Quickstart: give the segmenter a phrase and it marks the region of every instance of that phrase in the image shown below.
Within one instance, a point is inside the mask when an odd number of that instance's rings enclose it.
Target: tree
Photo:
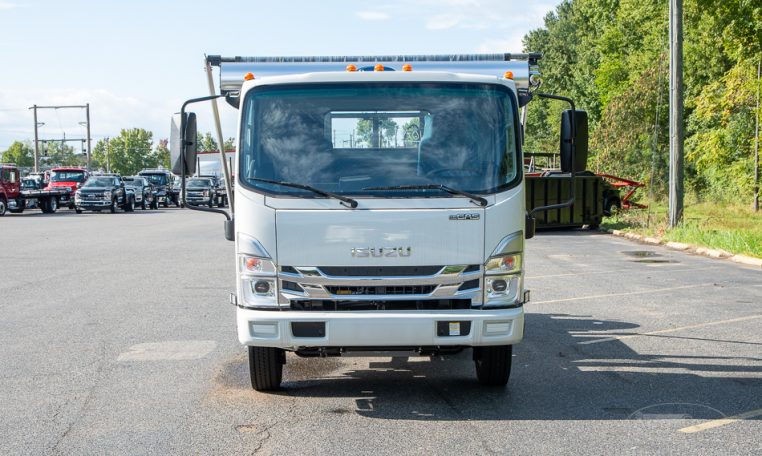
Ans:
[[[140,128],[122,129],[119,136],[108,140],[102,140],[97,143],[93,152],[93,162],[100,168],[124,175],[134,175],[142,169],[156,167],[158,163],[158,155],[152,152],[152,133]]]
[[[15,141],[7,150],[3,152],[1,161],[5,163],[14,163],[19,167],[34,167],[34,155],[33,148],[27,143],[23,143],[19,141]]]
[[[170,153],[168,145],[168,139],[160,139],[153,151],[153,159],[157,165],[168,169],[171,167],[170,160]]]
[[[210,132],[208,132],[203,135],[201,133],[197,133],[197,150],[201,152],[211,152],[218,151],[218,145]]]

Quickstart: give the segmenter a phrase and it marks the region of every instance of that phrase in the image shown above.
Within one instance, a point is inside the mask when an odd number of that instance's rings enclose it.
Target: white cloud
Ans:
[[[429,18],[426,22],[426,28],[430,30],[443,30],[452,28],[458,26],[462,21],[462,17],[457,14],[442,14]]]
[[[18,7],[18,5],[13,3],[1,2],[0,3],[0,10],[8,10],[13,9]]]
[[[357,17],[363,20],[368,21],[381,21],[390,19],[390,15],[388,13],[377,11],[361,11],[355,13]]]

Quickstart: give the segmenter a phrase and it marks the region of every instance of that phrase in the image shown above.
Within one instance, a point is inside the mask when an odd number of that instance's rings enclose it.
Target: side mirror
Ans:
[[[527,213],[525,220],[525,239],[529,239],[533,238],[536,232],[536,219],[531,215]]]
[[[172,118],[170,134],[170,154],[172,173],[176,175],[185,175],[187,176],[195,174],[196,168],[197,136],[197,126],[195,113],[186,113],[184,120],[181,114],[175,114]]]
[[[576,173],[586,170],[588,151],[588,121],[587,112],[580,110],[573,111],[566,110],[562,112],[561,125],[560,151],[561,167],[561,171],[567,173],[572,172]],[[574,128],[572,128],[572,115],[574,116],[573,120]],[[574,144],[574,151],[572,151],[572,141]]]

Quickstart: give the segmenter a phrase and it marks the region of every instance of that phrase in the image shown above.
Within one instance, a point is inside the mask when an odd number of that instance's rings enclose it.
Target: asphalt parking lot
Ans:
[[[0,454],[571,454],[762,454],[762,270],[639,244],[588,231],[542,233],[527,243],[527,282],[533,301],[527,305],[526,340],[514,350],[513,372],[507,389],[486,389],[477,385],[469,356],[443,360],[374,358],[287,359],[283,392],[261,394],[250,389],[245,352],[236,340],[234,308],[227,303],[234,286],[233,244],[223,239],[222,217],[173,208],[127,214],[75,214],[67,209],[48,216],[34,212],[0,218]]]

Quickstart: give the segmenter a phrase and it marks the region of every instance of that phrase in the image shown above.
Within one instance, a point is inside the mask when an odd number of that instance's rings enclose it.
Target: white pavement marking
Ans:
[[[678,432],[687,433],[693,433],[705,430],[719,427],[734,423],[743,420],[760,416],[762,416],[762,409],[758,409],[720,419],[708,421],[704,423],[679,429]]]
[[[570,273],[564,273],[533,276],[526,276],[525,279],[535,279],[552,278],[572,276],[608,274],[622,274],[622,270],[608,269],[606,270],[601,270]],[[672,269],[667,272],[688,272],[709,270],[721,268],[718,266],[710,266],[708,267],[694,268]],[[651,274],[655,272],[651,270],[643,270],[641,271],[629,271],[628,274],[636,273]],[[674,264],[672,263],[664,263],[667,264]]]
[[[683,286],[645,290],[630,292],[616,293],[567,298],[532,302],[532,304],[542,304],[564,302],[594,299],[611,297],[635,295],[657,293],[669,291],[703,287],[712,286],[715,284],[709,283],[704,283],[700,284],[688,285]]]
[[[216,346],[216,342],[209,340],[181,340],[177,341],[167,341],[138,344],[130,347],[129,351],[120,354],[117,359],[118,362],[139,361],[187,360],[201,359],[213,351]]]
[[[635,334],[610,337],[601,339],[588,340],[577,343],[581,345],[615,341],[637,337],[675,332],[684,330],[701,328],[716,325],[732,323],[762,318],[762,315],[751,315],[753,316],[742,317],[733,319],[718,321],[704,323],[680,327]]]

